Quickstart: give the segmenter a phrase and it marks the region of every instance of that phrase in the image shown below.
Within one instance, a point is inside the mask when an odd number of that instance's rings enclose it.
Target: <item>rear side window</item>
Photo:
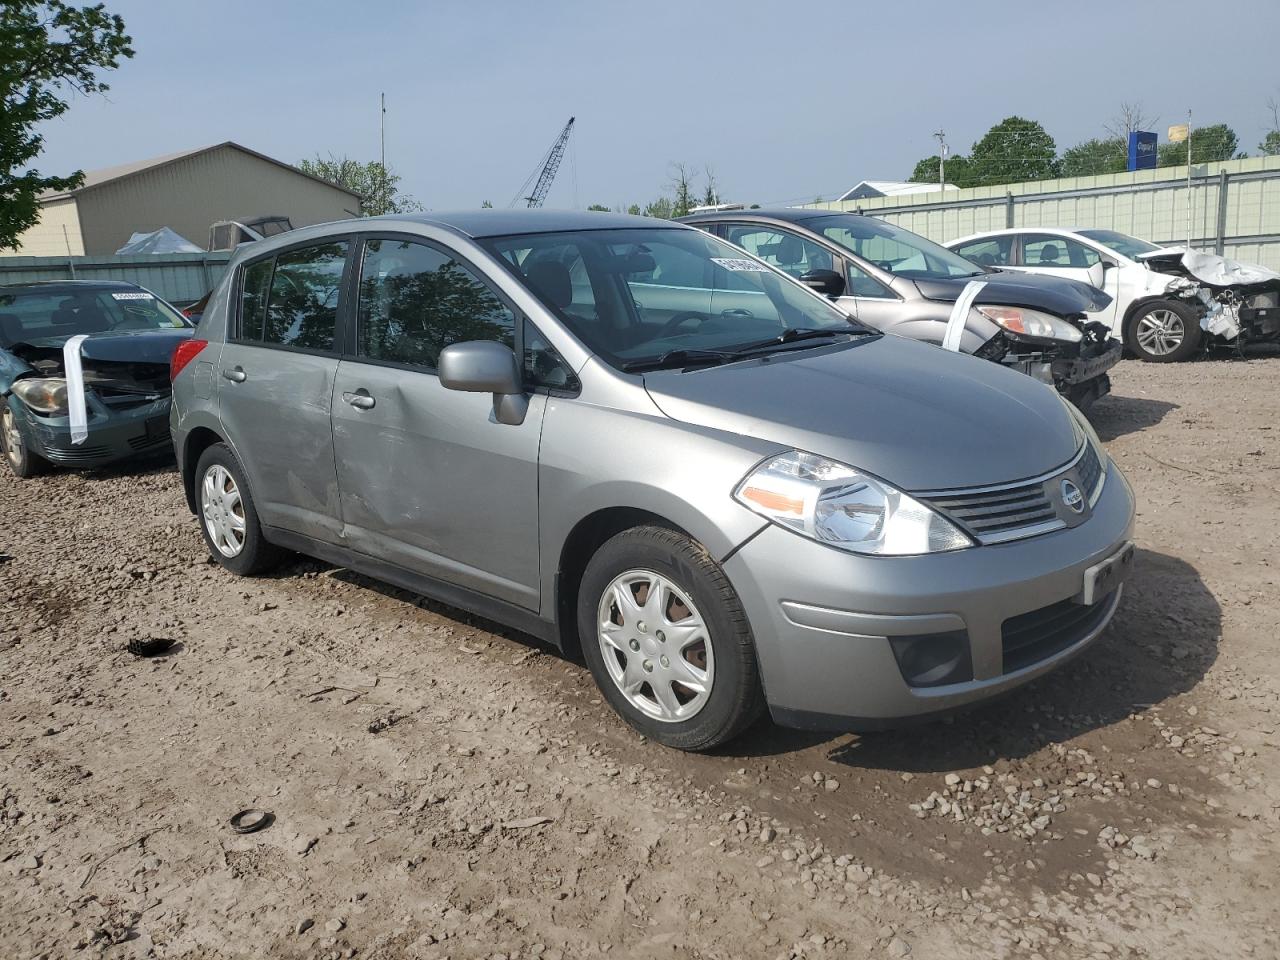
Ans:
[[[835,266],[833,255],[820,245],[796,235],[767,228],[751,227],[730,227],[727,239],[768,263],[797,278],[813,270],[833,270]]]
[[[359,288],[359,310],[357,330],[359,355],[370,359],[410,364],[435,369],[441,350],[452,343],[476,340],[493,340],[515,348],[515,316],[484,281],[467,267],[444,252],[421,243],[388,239],[367,240]]]
[[[335,351],[338,303],[349,243],[343,240],[282,252],[274,258],[250,264],[244,271],[241,312],[241,340],[319,352]]]
[[[1028,234],[1023,236],[1023,265],[1030,267],[1069,268],[1087,268],[1099,262],[1101,258],[1097,252],[1076,241],[1066,237],[1055,235]]]
[[[1002,266],[1010,263],[1012,245],[1014,238],[1010,235],[975,241],[953,248],[956,253],[982,266]]]

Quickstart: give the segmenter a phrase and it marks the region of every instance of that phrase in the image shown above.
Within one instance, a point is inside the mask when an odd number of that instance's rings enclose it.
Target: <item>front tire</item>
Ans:
[[[223,567],[241,576],[251,576],[266,572],[279,564],[284,552],[265,540],[242,466],[230,448],[225,443],[215,443],[204,451],[198,462],[195,475],[196,499],[203,535],[211,554]]]
[[[20,480],[34,477],[43,472],[48,463],[29,449],[18,426],[17,417],[11,405],[14,401],[0,398],[0,447],[3,451],[5,461],[11,473]]]
[[[688,751],[708,750],[737,736],[761,714],[764,705],[750,627],[738,597],[721,569],[702,547],[680,533],[662,527],[638,527],[622,532],[605,543],[588,562],[578,593],[578,624],[583,652],[596,683],[614,710],[639,732],[664,745]]]
[[[1202,332],[1195,311],[1183,304],[1172,300],[1157,300],[1140,306],[1130,318],[1125,328],[1125,342],[1130,352],[1143,361],[1164,363],[1181,361],[1193,356],[1201,344]]]

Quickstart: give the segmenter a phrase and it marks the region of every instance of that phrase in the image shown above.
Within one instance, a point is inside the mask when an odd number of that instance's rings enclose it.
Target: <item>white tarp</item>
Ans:
[[[116,255],[139,255],[185,253],[202,253],[202,249],[166,226],[155,231],[144,233],[133,233],[127,244],[116,251]]]
[[[1144,260],[1180,253],[1183,267],[1196,279],[1213,286],[1247,285],[1280,281],[1280,274],[1262,266],[1231,260],[1212,254],[1180,247],[1170,247],[1139,257]]]

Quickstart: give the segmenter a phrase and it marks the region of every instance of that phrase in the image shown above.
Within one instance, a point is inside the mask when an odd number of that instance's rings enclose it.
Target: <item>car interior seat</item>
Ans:
[[[1047,243],[1042,246],[1039,255],[1038,264],[1058,265],[1061,254],[1058,244]]]

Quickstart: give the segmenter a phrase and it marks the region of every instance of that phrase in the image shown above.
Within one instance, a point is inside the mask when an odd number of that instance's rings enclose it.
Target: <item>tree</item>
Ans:
[[[0,7],[0,249],[17,247],[19,235],[39,221],[38,195],[47,190],[71,190],[83,183],[83,171],[77,170],[65,176],[47,175],[27,165],[40,154],[45,138],[35,131],[40,124],[64,114],[70,107],[65,98],[71,91],[85,95],[104,92],[109,88],[99,77],[100,72],[117,68],[120,60],[135,55],[121,17],[106,12],[102,4],[83,7],[70,6],[60,0],[6,0]]]
[[[1056,143],[1038,122],[1012,115],[996,124],[973,146],[969,156],[972,185],[989,185],[1050,179],[1058,175]]]
[[[717,183],[713,169],[710,164],[705,164],[704,168],[706,183],[702,204],[706,206],[715,206],[721,203],[721,200],[717,190]]]
[[[606,212],[611,212],[611,210],[608,206],[599,204],[592,204],[587,207],[587,211]]]
[[[325,159],[317,154],[315,158],[301,160],[297,166],[304,172],[358,193],[362,199],[361,215],[370,216],[407,213],[422,210],[422,205],[413,197],[400,192],[398,187],[401,177],[377,161],[362,163],[344,156],[339,158],[331,154]]]
[[[1193,164],[1227,160],[1232,159],[1236,154],[1238,146],[1238,136],[1227,124],[1215,124],[1191,129],[1191,160]],[[1187,164],[1187,143],[1183,142],[1161,144],[1158,150],[1158,166],[1162,167],[1183,165]]]
[[[1273,97],[1268,97],[1267,106],[1272,118],[1272,122],[1270,128],[1258,146],[1258,150],[1264,155],[1271,156],[1280,154],[1280,101]]]
[[[481,209],[492,209],[493,205],[491,201],[488,200],[484,200],[481,205]]]
[[[670,167],[670,176],[669,185],[675,194],[672,204],[672,217],[679,217],[687,215],[696,203],[693,193],[692,177],[686,164],[682,162],[671,162]]]
[[[627,209],[628,214],[637,216],[642,214],[642,210],[639,205],[632,203]]]
[[[646,205],[642,212],[643,216],[665,219],[671,219],[678,215],[675,211],[675,205],[671,199],[666,197],[660,197]]]
[[[1117,137],[1103,139],[1091,139],[1071,147],[1063,153],[1060,163],[1060,175],[1066,177],[1075,177],[1124,172],[1128,164],[1128,151],[1127,142]]]
[[[948,156],[945,167],[946,182],[962,188],[973,185],[970,159],[962,154]],[[909,182],[939,184],[939,158],[936,154],[918,161],[909,178]]]
[[[1117,115],[1107,122],[1103,128],[1108,135],[1110,139],[1119,139],[1124,143],[1127,151],[1128,136],[1131,132],[1148,130],[1158,121],[1155,116],[1147,114],[1140,103],[1134,103],[1122,102]]]

